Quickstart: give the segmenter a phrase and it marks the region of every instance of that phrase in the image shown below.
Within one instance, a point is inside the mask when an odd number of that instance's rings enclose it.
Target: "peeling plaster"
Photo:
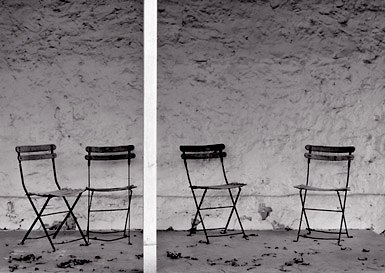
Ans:
[[[261,214],[262,220],[266,220],[266,219],[270,214],[273,211],[271,207],[266,207],[264,203],[261,203],[259,206],[258,212]]]
[[[6,217],[8,217],[12,223],[16,223],[17,224],[18,222],[17,217],[18,219],[18,215],[15,212],[14,207],[14,203],[12,201],[8,201],[7,206],[7,210]]]

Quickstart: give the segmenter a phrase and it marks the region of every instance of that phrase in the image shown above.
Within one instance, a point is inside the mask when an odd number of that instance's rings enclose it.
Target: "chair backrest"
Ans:
[[[55,163],[55,159],[58,155],[55,153],[56,145],[52,144],[45,144],[43,145],[34,145],[16,146],[15,149],[17,153],[17,159],[19,163],[19,167],[21,178],[23,188],[26,194],[29,192],[25,181],[25,176],[23,172],[23,166],[22,162],[26,161],[49,160],[51,161],[53,176],[56,188],[60,190],[60,186],[57,179]],[[36,173],[35,167],[32,173]],[[35,191],[38,189],[34,189]]]
[[[339,162],[347,162],[346,177],[346,181],[344,186],[347,187],[349,186],[349,181],[351,162],[354,158],[353,152],[355,151],[355,146],[324,146],[310,145],[306,145],[305,148],[308,152],[303,155],[308,159],[307,170],[307,175],[306,186],[309,182],[310,164],[311,160],[323,161],[334,162],[338,163]]]
[[[193,185],[187,161],[192,160],[212,160],[219,159],[222,171],[223,176],[226,183],[228,184],[225,167],[224,166],[224,162],[223,158],[227,155],[225,151],[224,153],[225,145],[223,144],[213,144],[209,145],[180,145],[180,151],[182,152],[181,157],[183,159],[190,187]]]
[[[88,187],[92,186],[91,185],[91,161],[106,161],[111,162],[119,160],[127,160],[127,181],[129,187],[131,184],[131,176],[130,172],[131,166],[131,159],[135,158],[135,153],[133,153],[134,145],[123,145],[119,146],[86,146],[87,155],[85,155],[85,158],[88,162]]]

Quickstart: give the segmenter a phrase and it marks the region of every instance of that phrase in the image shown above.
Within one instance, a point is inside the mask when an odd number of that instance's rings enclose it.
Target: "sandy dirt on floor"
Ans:
[[[294,242],[296,231],[246,231],[249,236],[248,240],[243,239],[241,235],[213,238],[210,244],[203,243],[204,237],[201,232],[191,236],[185,231],[158,231],[158,237],[157,264],[158,272],[287,272],[385,272],[385,237],[368,230],[355,230],[351,231],[352,238],[346,238],[341,242],[341,246],[337,245],[336,241],[300,238],[299,242]],[[25,231],[0,231],[1,247],[1,261],[0,272],[143,272],[143,261],[142,232],[134,231],[132,237],[132,245],[128,245],[126,240],[111,242],[92,241],[91,245],[85,246],[79,241],[57,245],[57,250],[53,253],[46,239],[29,240],[23,245],[18,245]],[[66,241],[77,237],[79,233],[72,231],[59,234],[56,242]]]

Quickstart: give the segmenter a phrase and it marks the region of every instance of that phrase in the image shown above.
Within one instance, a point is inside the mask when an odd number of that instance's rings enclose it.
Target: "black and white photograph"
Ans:
[[[0,0],[0,103],[1,107],[0,200],[0,272],[91,272],[170,273],[193,272],[211,273],[260,272],[385,272],[385,2],[381,0],[88,0]]]

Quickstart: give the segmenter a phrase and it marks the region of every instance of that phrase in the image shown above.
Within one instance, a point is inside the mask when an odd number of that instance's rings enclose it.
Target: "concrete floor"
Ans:
[[[292,241],[296,238],[296,231],[247,231],[250,240],[243,239],[241,235],[226,237],[211,238],[211,243],[207,244],[200,242],[204,239],[202,231],[190,237],[186,231],[158,231],[158,272],[310,272],[385,272],[385,237],[368,230],[350,230],[352,238],[345,238],[339,247],[335,241],[300,238],[299,242]],[[46,239],[29,240],[23,245],[18,245],[25,231],[0,231],[0,253],[1,257],[0,272],[143,272],[143,260],[142,233],[138,231],[132,231],[132,245],[128,245],[126,240],[111,242],[92,241],[91,245],[85,246],[79,241],[56,245],[57,249],[54,253]],[[56,242],[60,242],[76,238],[79,233],[72,231],[60,232]]]

